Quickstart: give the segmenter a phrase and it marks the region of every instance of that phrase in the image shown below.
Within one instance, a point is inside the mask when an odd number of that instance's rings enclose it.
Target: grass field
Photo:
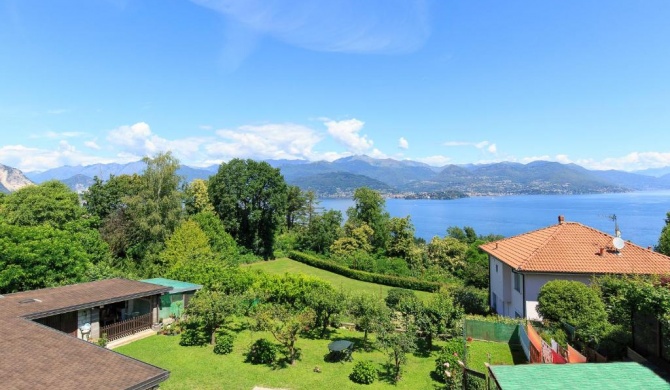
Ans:
[[[244,362],[244,353],[255,340],[262,337],[274,341],[271,336],[263,332],[255,332],[245,329],[240,329],[235,343],[234,350],[230,355],[215,355],[211,346],[197,347],[183,347],[179,345],[179,336],[153,336],[116,349],[115,351],[171,371],[169,379],[161,385],[161,389],[211,389],[250,390],[255,386],[296,390],[301,389],[310,389],[333,388],[338,390],[357,389],[432,389],[441,384],[431,379],[430,373],[434,368],[435,356],[422,357],[410,355],[401,380],[396,386],[383,377],[370,385],[360,385],[353,382],[348,377],[356,361],[363,360],[372,360],[383,373],[383,364],[387,362],[387,357],[383,352],[375,350],[367,353],[360,348],[355,349],[352,362],[326,362],[324,358],[328,351],[327,346],[333,339],[345,338],[356,342],[357,346],[362,344],[362,333],[340,329],[334,332],[328,340],[302,338],[296,345],[302,349],[301,359],[293,366],[275,368],[262,365],[254,365]],[[321,373],[313,372],[316,366],[321,369]]]
[[[335,288],[340,289],[346,292],[365,292],[376,295],[383,298],[392,287],[371,283],[355,280],[327,271],[314,267],[286,258],[282,258],[276,260],[259,262],[244,266],[246,267],[260,269],[270,274],[299,273],[312,276],[330,282]],[[418,297],[425,301],[430,297],[431,293],[420,291],[415,291]]]
[[[525,356],[520,346],[512,345],[505,343],[476,340],[467,343],[467,367],[483,373],[487,370],[484,363],[488,362],[492,365],[498,365],[502,364],[509,365],[525,363]],[[490,362],[488,355],[490,352]]]

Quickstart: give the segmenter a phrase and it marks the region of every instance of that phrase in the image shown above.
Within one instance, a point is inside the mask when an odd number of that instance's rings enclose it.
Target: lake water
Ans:
[[[472,226],[478,234],[498,234],[508,237],[548,226],[557,223],[558,215],[564,215],[566,220],[580,223],[614,235],[614,222],[608,217],[615,213],[623,238],[643,247],[656,245],[667,213],[670,209],[670,191],[655,191],[609,194],[573,195],[534,195],[487,197],[476,197],[453,200],[418,200],[386,199],[386,210],[394,217],[410,216],[416,230],[416,236],[429,240],[435,236],[444,236],[449,226]],[[341,210],[346,220],[346,209],[354,204],[352,199],[321,199],[319,206],[328,209]]]

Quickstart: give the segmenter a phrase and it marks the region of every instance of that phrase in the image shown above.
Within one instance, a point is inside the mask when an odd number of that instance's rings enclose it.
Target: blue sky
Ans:
[[[132,161],[170,149],[185,165],[206,166],[235,158],[331,160],[354,154],[422,161],[434,165],[512,161],[523,163],[538,159],[577,163],[592,169],[636,170],[670,165],[670,4],[667,0],[587,2],[583,1],[462,1],[327,0],[303,1],[259,0],[61,1],[5,0],[0,3],[0,163],[31,172],[66,165]]]

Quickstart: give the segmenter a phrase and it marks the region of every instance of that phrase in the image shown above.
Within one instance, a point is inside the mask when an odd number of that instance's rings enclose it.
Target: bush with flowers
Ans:
[[[456,338],[448,341],[446,345],[443,346],[437,356],[436,363],[435,373],[438,378],[442,378],[446,384],[446,388],[451,390],[461,388],[462,382],[463,371],[458,361],[463,361],[464,357],[464,340]]]

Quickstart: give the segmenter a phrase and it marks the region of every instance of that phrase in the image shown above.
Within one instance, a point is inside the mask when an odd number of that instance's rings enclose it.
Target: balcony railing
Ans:
[[[100,328],[100,334],[101,336],[106,333],[108,341],[111,341],[134,334],[135,333],[151,328],[152,324],[152,313],[146,313],[148,314],[141,315],[105,326]]]

